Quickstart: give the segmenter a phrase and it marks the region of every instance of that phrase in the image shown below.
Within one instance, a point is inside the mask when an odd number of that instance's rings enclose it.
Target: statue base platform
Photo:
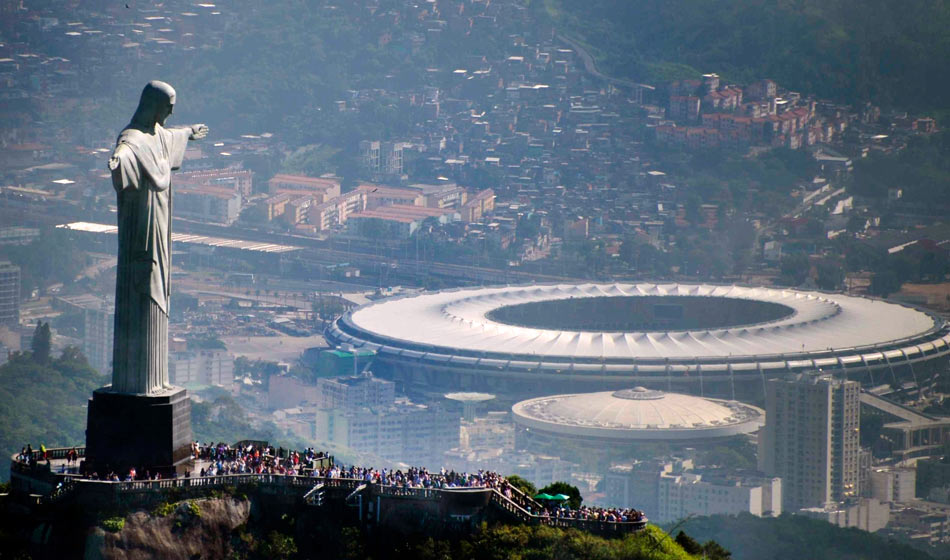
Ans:
[[[134,466],[139,476],[143,476],[147,471],[165,476],[190,470],[192,462],[191,402],[185,389],[176,387],[157,395],[139,395],[112,392],[110,386],[94,391],[88,405],[84,472],[88,474],[95,472],[103,477],[113,471],[123,479]]]

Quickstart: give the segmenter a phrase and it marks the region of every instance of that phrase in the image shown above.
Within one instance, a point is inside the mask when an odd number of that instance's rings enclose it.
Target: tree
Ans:
[[[529,213],[520,217],[516,226],[516,237],[520,240],[528,240],[535,239],[539,234],[541,230],[541,219],[539,215],[533,213]]]
[[[675,538],[675,542],[681,546],[685,552],[694,556],[702,553],[703,549],[702,545],[697,541],[682,531],[680,529]]]
[[[578,509],[581,505],[583,499],[578,488],[565,482],[557,481],[544,487],[539,490],[540,493],[546,493],[550,495],[563,494],[569,496],[568,505],[573,509]]]
[[[830,291],[838,289],[844,281],[845,277],[844,269],[838,262],[825,260],[818,263],[816,268],[817,272],[816,284],[820,289]]]
[[[885,298],[892,293],[899,291],[901,289],[902,283],[896,272],[892,270],[882,270],[873,274],[869,288],[869,292],[873,295],[876,295]]]
[[[332,295],[327,295],[321,294],[311,303],[311,308],[313,313],[321,318],[335,317],[344,313],[346,309],[340,297]]]
[[[267,223],[267,214],[265,206],[259,203],[246,206],[241,212],[239,216],[239,222],[250,225],[261,224]]]
[[[691,193],[687,198],[684,205],[685,209],[685,220],[694,226],[698,226],[704,222],[705,218],[701,211],[702,200],[696,193]]]
[[[31,343],[31,348],[33,360],[38,363],[43,365],[47,365],[50,359],[51,345],[51,333],[49,323],[38,322],[36,329],[35,329]]]
[[[534,484],[518,475],[513,474],[505,477],[509,484],[515,488],[520,490],[526,494],[532,496],[536,494],[537,490]]]
[[[703,557],[709,560],[731,560],[731,552],[726,549],[714,540],[710,540],[703,544],[702,549]]]
[[[794,254],[783,257],[781,261],[780,268],[781,274],[780,281],[785,284],[793,286],[799,286],[808,278],[810,271],[810,263],[807,255],[801,254]]]

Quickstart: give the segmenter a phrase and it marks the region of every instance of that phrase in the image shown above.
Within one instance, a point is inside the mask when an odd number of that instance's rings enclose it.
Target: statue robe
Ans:
[[[154,134],[130,126],[120,133],[114,155],[120,163],[111,173],[118,200],[118,260],[116,290],[112,391],[125,393],[148,394],[159,392],[170,386],[168,378],[168,308],[170,292],[171,248],[171,171],[180,167],[191,131],[187,129],[167,129],[156,123]]]

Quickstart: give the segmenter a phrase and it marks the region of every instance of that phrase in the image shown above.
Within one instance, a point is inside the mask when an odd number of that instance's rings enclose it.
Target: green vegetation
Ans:
[[[658,83],[671,78],[698,77],[701,72],[718,72],[726,81],[746,82],[767,77],[790,89],[853,104],[869,100],[882,105],[922,110],[945,108],[944,92],[950,89],[950,43],[946,39],[946,30],[950,24],[950,6],[945,2],[915,2],[910,4],[883,0],[802,0],[794,2],[691,0],[556,0],[555,24],[569,35],[591,45],[601,70],[609,75]]]
[[[188,339],[187,344],[189,350],[226,350],[227,348],[224,342],[217,337],[212,335],[204,335],[202,336]]]
[[[886,155],[878,154],[856,161],[854,169],[854,194],[875,198],[886,198],[890,188],[902,188],[906,202],[925,204],[936,204],[945,207],[950,197],[950,132],[943,131],[928,137],[917,136],[909,138],[906,148],[895,154]]]
[[[192,500],[187,502],[185,509],[188,514],[194,517],[199,518],[201,517],[201,510],[199,505],[196,501]]]
[[[682,531],[679,531],[676,536],[675,541],[678,544],[688,553],[695,556],[700,556],[705,559],[717,559],[726,560],[731,558],[731,553],[716,542],[711,540],[703,544],[700,543]]]
[[[51,332],[49,323],[38,322],[31,341],[31,349],[33,361],[41,365],[49,365],[51,349]]]
[[[885,558],[899,558],[903,560],[929,560],[931,556],[912,548],[854,528],[842,529],[825,521],[787,514],[777,518],[760,518],[745,513],[738,516],[716,516],[693,518],[680,526],[696,541],[714,539],[731,552],[736,560],[752,559],[759,560],[798,560],[804,558],[812,560],[875,560]]]
[[[286,157],[282,164],[281,169],[282,173],[302,174],[310,176],[319,176],[337,169],[337,155],[341,150],[321,144],[313,144],[300,147]]]
[[[781,148],[767,151],[755,156],[743,156],[727,150],[703,150],[689,152],[672,146],[665,146],[660,149],[654,147],[653,152],[658,168],[674,179],[674,183],[685,188],[687,192],[696,195],[700,202],[722,204],[727,212],[734,210],[738,214],[747,216],[761,213],[772,218],[778,217],[793,207],[794,200],[788,194],[804,182],[810,182],[820,171],[817,161],[806,151]]]
[[[411,26],[395,25],[386,17],[375,17],[358,3],[304,6],[298,3],[270,2],[253,6],[254,16],[237,19],[228,33],[228,40],[217,49],[204,51],[183,70],[167,78],[190,98],[189,110],[223,126],[222,134],[272,131],[285,135],[290,146],[322,145],[318,150],[292,156],[287,165],[288,169],[324,171],[343,164],[332,153],[341,147],[354,149],[359,139],[376,138],[386,139],[407,133],[417,118],[417,109],[385,97],[370,101],[353,99],[348,90],[368,88],[404,89],[430,83],[427,67],[453,67],[461,58],[461,54],[497,54],[504,35],[488,40],[462,33],[445,33],[420,46],[412,44]],[[358,106],[358,111],[339,110],[336,101],[345,101],[347,110]]]
[[[567,503],[572,509],[576,509],[580,508],[583,499],[578,488],[565,482],[557,481],[559,482],[554,482],[540,489],[539,492],[553,496],[560,494],[569,496]]]
[[[90,367],[85,357],[77,347],[67,347],[57,359],[51,359],[45,364],[38,362],[32,352],[13,353],[8,362],[0,367],[0,425],[4,426],[0,434],[0,455],[10,457],[29,443],[37,450],[41,444],[50,447],[81,445],[85,440],[86,411],[85,406],[93,391],[106,383],[105,379]],[[222,441],[233,442],[245,439],[294,442],[287,439],[276,426],[270,423],[259,425],[251,421],[241,406],[225,393],[210,401],[192,404],[192,423],[195,437],[202,441]],[[8,463],[3,463],[2,479],[9,479]]]
[[[291,536],[276,531],[272,531],[268,533],[267,539],[260,544],[259,555],[262,558],[280,560],[294,558],[298,554],[298,549],[296,544]]]
[[[11,457],[29,442],[36,450],[42,445],[49,447],[77,445],[83,443],[86,420],[85,404],[91,396],[93,390],[104,384],[101,376],[89,366],[85,358],[78,349],[69,346],[59,357],[44,364],[33,359],[33,354],[29,352],[12,354],[8,363],[0,366],[0,426],[0,457]],[[8,464],[4,461],[2,473],[4,479],[8,479]]]
[[[236,377],[248,375],[253,379],[262,381],[266,384],[270,376],[281,374],[281,369],[277,362],[262,360],[263,359],[251,360],[241,355],[235,359],[234,368],[234,373]]]
[[[0,255],[0,260],[9,260],[21,268],[21,296],[26,297],[35,289],[44,292],[49,286],[59,283],[67,284],[73,282],[83,269],[86,261],[85,252],[79,249],[78,245],[69,232],[53,228],[42,230],[40,236],[30,244],[22,246],[10,245],[4,246]]]
[[[714,466],[732,469],[756,469],[756,449],[747,436],[736,436],[723,441],[722,443],[700,453],[698,464],[706,466]]]
[[[175,512],[176,508],[176,504],[171,502],[161,502],[152,512],[153,517],[166,517],[171,514]]]
[[[947,452],[939,459],[932,459],[922,460],[917,463],[916,489],[916,495],[923,499],[927,498],[931,490],[944,487],[950,486],[950,449],[946,449]]]
[[[510,485],[520,490],[526,494],[532,496],[538,493],[538,492],[534,484],[518,475],[508,475],[506,478]]]
[[[116,516],[118,517],[111,517],[104,520],[101,523],[102,528],[107,531],[115,533],[120,532],[124,528],[125,524],[125,517]]]
[[[271,423],[259,426],[252,422],[244,410],[230,395],[222,394],[212,401],[192,402],[192,422],[194,437],[198,440],[204,442],[214,442],[223,441],[231,443],[246,439],[272,441],[283,440],[282,434],[279,429]]]
[[[702,557],[689,555],[675,540],[657,527],[650,526],[643,532],[614,539],[607,539],[572,529],[566,530],[542,526],[500,525],[483,526],[477,533],[460,538],[438,539],[422,534],[408,535],[388,532],[384,535],[376,533],[371,537],[354,528],[345,528],[332,542],[325,545],[338,548],[334,557],[349,559],[466,560],[545,560],[555,558],[560,560],[689,560]],[[727,556],[706,556],[711,560],[727,560]],[[324,553],[333,551],[323,548]]]

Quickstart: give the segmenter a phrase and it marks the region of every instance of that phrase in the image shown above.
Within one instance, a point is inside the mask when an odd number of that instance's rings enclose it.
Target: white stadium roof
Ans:
[[[509,353],[542,357],[572,357],[638,359],[648,358],[669,359],[793,354],[875,346],[920,336],[938,327],[933,317],[912,308],[862,297],[781,289],[710,285],[652,284],[611,284],[549,285],[472,289],[439,292],[378,302],[356,310],[348,320],[352,326],[381,340],[474,352]],[[489,319],[488,313],[503,306],[580,297],[638,296],[700,296],[744,299],[781,304],[795,310],[789,317],[767,323],[718,329],[666,332],[590,332],[530,328],[500,323]]]
[[[586,436],[619,440],[696,439],[728,436],[756,431],[763,424],[765,416],[761,409],[738,402],[704,398],[690,395],[649,390],[639,387],[620,391],[548,396],[521,401],[513,406],[512,410],[516,423],[528,428],[565,435]]]
[[[893,379],[908,366],[911,372],[928,372],[950,358],[950,326],[937,317],[908,306],[843,294],[744,286],[662,283],[589,283],[473,288],[410,295],[373,302],[344,315],[324,332],[330,344],[350,344],[377,352],[377,359],[429,384],[446,382],[455,387],[450,379],[504,379],[525,381],[611,383],[609,389],[651,382],[661,378],[700,383],[822,369],[867,372],[873,377],[876,370]],[[622,325],[628,315],[634,319],[627,325],[720,324],[735,319],[730,326],[684,330],[595,330]],[[610,297],[625,298],[615,306],[604,300],[580,301],[577,313],[549,307],[510,309],[516,305]],[[637,319],[635,296],[652,296],[653,318]],[[661,307],[681,309],[683,322],[669,321],[655,313]],[[525,324],[555,325],[562,313],[569,328],[534,328]],[[522,325],[506,324],[491,317],[510,317]],[[758,323],[736,325],[737,320],[756,316]],[[724,303],[696,301],[696,297],[719,299]],[[600,325],[584,331],[575,325]],[[669,297],[669,306],[659,298]]]

